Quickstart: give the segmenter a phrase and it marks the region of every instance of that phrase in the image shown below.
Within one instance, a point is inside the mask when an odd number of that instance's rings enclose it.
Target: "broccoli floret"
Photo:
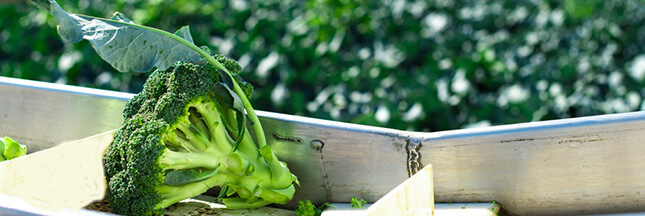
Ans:
[[[317,207],[309,200],[305,200],[303,201],[299,201],[298,205],[294,213],[298,216],[320,216],[324,210],[332,205],[326,202],[321,205],[321,206]]]
[[[230,91],[225,91],[224,77],[220,77],[215,68],[208,64],[203,65],[179,62],[166,70],[158,70],[152,73],[144,85],[144,89],[126,104],[124,111],[124,123],[118,131],[112,144],[105,153],[104,162],[106,176],[108,183],[107,196],[116,213],[128,215],[152,215],[162,214],[162,209],[184,199],[194,197],[214,187],[221,187],[220,198],[227,207],[233,209],[258,207],[273,203],[284,204],[294,196],[297,180],[284,163],[278,160],[269,146],[258,147],[244,126],[245,115],[231,103],[238,96]],[[229,70],[237,72],[242,68],[234,61],[221,56],[216,56],[217,60]],[[252,91],[251,87],[236,76],[237,81],[247,97]]]
[[[357,197],[351,197],[350,203],[353,209],[354,208],[362,208],[367,202],[365,200],[356,198]]]

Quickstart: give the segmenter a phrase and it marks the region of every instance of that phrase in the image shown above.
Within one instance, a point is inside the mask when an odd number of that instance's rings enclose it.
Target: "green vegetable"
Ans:
[[[362,199],[358,199],[355,197],[351,197],[350,203],[352,206],[352,208],[362,208],[363,206],[363,205],[367,203],[366,201]]]
[[[127,102],[124,111],[125,122],[116,135],[114,141],[105,154],[104,161],[108,183],[107,197],[117,213],[131,215],[162,214],[162,209],[178,201],[198,195],[213,187],[222,187],[222,201],[229,208],[251,208],[263,206],[272,203],[285,203],[291,199],[295,191],[293,183],[296,179],[284,163],[279,161],[269,146],[260,147],[253,141],[246,128],[242,127],[244,116],[240,109],[235,105],[239,99],[218,74],[213,66],[179,62],[170,68],[153,72],[145,83],[143,91]],[[218,60],[232,71],[237,72],[241,68],[234,61],[217,55]],[[252,91],[250,85],[242,85],[248,94]],[[236,76],[237,82],[243,82]]]
[[[325,209],[332,206],[332,205],[326,202],[321,205],[317,207],[313,204],[312,204],[310,200],[305,200],[303,201],[299,201],[296,209],[295,212],[297,216],[320,216]]]
[[[209,52],[194,45],[187,26],[172,34],[161,30],[135,24],[118,12],[110,19],[105,19],[67,13],[53,0],[45,1],[31,1],[49,11],[57,20],[59,34],[68,41],[75,42],[85,39],[91,43],[101,57],[122,72],[131,70],[144,71],[157,67],[144,84],[144,89],[126,104],[123,112],[124,122],[104,156],[105,173],[108,182],[107,197],[116,213],[128,215],[161,215],[162,209],[184,199],[196,196],[214,187],[221,187],[220,198],[227,207],[232,209],[260,207],[272,203],[284,204],[293,197],[297,180],[284,163],[278,160],[273,151],[267,144],[260,122],[248,100],[253,87],[235,75],[242,69],[237,62],[218,55],[210,56]],[[251,139],[246,124],[251,124],[257,139]]]
[[[147,71],[154,67],[163,71],[175,62],[180,61],[186,62],[205,61],[222,71],[227,80],[234,80],[227,83],[236,94],[241,95],[245,93],[240,86],[233,78],[233,74],[224,66],[212,57],[207,51],[196,46],[192,41],[192,37],[187,26],[182,27],[174,34],[158,29],[133,23],[120,12],[115,12],[111,19],[107,19],[68,13],[59,6],[55,0],[30,0],[33,4],[50,12],[58,23],[58,32],[64,39],[74,43],[84,39],[90,42],[101,57],[122,73],[132,70],[139,71]],[[266,145],[266,139],[261,125],[247,97],[241,97],[241,102],[248,117],[255,124],[251,124],[256,133],[258,145],[262,147]]]
[[[169,68],[175,61],[183,61],[187,62],[200,60],[200,54],[193,49],[192,37],[187,26],[182,27],[174,34],[150,27],[135,24],[119,12],[115,12],[110,19],[106,19],[77,14],[66,13],[54,0],[30,0],[36,5],[50,12],[58,23],[58,32],[61,37],[69,42],[76,43],[84,39],[90,42],[100,56],[120,72],[137,71],[145,72],[155,67],[162,69]]]
[[[12,139],[8,137],[4,137],[0,142],[0,152],[3,154],[0,154],[0,161],[9,160],[26,155],[27,153],[27,146],[18,143]]]
[[[0,162],[3,161],[7,160],[4,156],[4,144],[1,140],[0,143]]]

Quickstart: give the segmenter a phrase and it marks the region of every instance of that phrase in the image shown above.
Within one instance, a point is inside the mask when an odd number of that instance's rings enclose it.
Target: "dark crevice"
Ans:
[[[206,136],[207,140],[211,140],[211,134],[207,124],[206,124],[202,115],[195,107],[190,107],[188,111],[188,116],[190,123],[196,127],[200,132]]]
[[[178,137],[182,139],[186,140],[188,139],[185,133],[180,130],[181,129],[175,128],[175,132],[177,136]]]

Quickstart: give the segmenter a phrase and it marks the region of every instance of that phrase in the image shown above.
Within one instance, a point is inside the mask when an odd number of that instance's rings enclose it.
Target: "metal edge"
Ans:
[[[415,138],[421,141],[419,152],[422,163],[435,166],[436,202],[447,202],[498,201],[509,214],[528,215],[581,215],[593,213],[614,213],[623,211],[644,211],[645,207],[637,203],[645,199],[644,168],[635,162],[641,160],[645,147],[642,142],[645,138],[645,111],[611,114],[535,122],[427,133]]]
[[[335,128],[367,133],[371,133],[389,136],[418,137],[426,133],[418,132],[412,132],[380,127],[341,122],[286,114],[257,110],[255,110],[257,115],[262,118],[280,119],[287,122],[296,122],[300,124],[306,124],[314,126]],[[62,84],[28,80],[0,76],[0,85],[7,85],[28,88],[52,91],[57,91],[66,93],[93,96],[97,97],[127,101],[131,99],[136,94],[130,93],[75,86]]]
[[[580,127],[593,125],[597,125],[621,123],[635,121],[642,121],[645,117],[645,111],[637,111],[635,112],[597,115],[591,116],[562,119],[531,122],[502,125],[476,128],[462,129],[424,133],[416,133],[418,132],[406,133],[415,138],[424,141],[429,141],[441,139],[450,139],[483,136],[489,136],[513,133],[518,133],[549,129],[553,129],[573,127]]]
[[[21,87],[53,91],[76,94],[93,96],[111,99],[117,99],[126,101],[132,98],[135,94],[130,93],[98,89],[85,87],[73,86],[69,85],[36,81],[15,78],[5,77],[0,76],[0,85],[5,85]]]

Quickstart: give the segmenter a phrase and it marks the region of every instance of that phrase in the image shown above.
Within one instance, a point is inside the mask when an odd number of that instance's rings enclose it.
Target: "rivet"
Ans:
[[[311,147],[316,150],[318,151],[322,150],[322,149],[324,145],[324,143],[322,141],[318,140],[314,140],[312,141],[311,142]]]

